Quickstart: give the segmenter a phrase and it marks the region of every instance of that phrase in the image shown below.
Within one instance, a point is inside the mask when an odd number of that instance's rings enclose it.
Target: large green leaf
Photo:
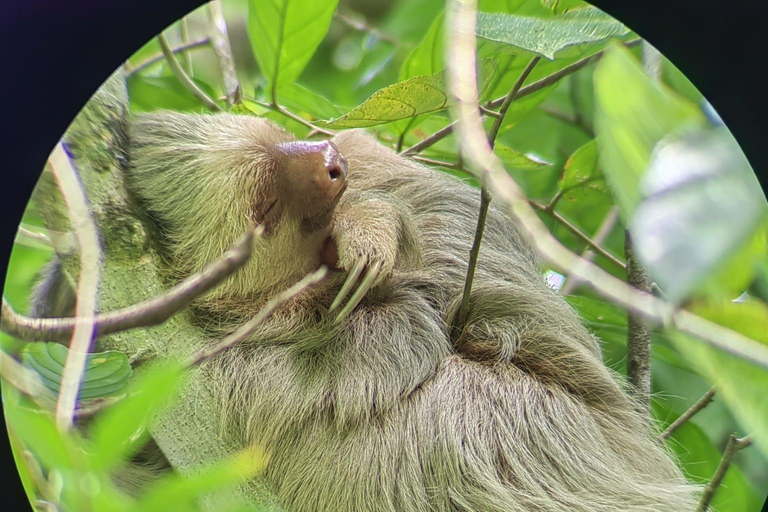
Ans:
[[[126,456],[137,450],[146,440],[147,422],[151,419],[152,415],[160,406],[167,405],[172,396],[172,392],[182,376],[180,365],[171,362],[147,370],[130,385],[126,397],[97,416],[91,430],[91,439],[93,443],[94,463],[99,469],[111,469],[125,460]]]
[[[248,29],[253,51],[263,75],[271,85],[273,92],[279,90],[282,86],[293,83],[301,73],[328,31],[338,0],[269,0],[265,1],[249,0],[249,12]]]
[[[757,179],[738,145],[725,127],[686,135],[683,139],[663,140],[655,150],[648,169],[640,181],[641,193],[645,196],[631,218],[630,227],[635,243],[635,250],[670,301],[679,302],[733,254],[754,237],[755,230],[766,217],[768,209]],[[760,233],[763,244],[755,243],[725,277],[736,280],[737,297],[751,281],[754,266],[759,258],[766,258],[764,229]]]
[[[554,60],[557,53],[569,47],[602,41],[610,38],[626,35],[629,31],[624,25],[598,9],[590,6],[570,11],[564,14],[547,18],[498,13],[478,13],[477,22],[477,35],[481,38],[502,43],[523,51],[532,53]]]
[[[502,161],[506,169],[514,169],[524,171],[537,170],[551,165],[550,163],[542,160],[534,156],[525,154],[515,150],[501,143],[494,144],[494,151]]]
[[[367,127],[413,117],[424,114],[438,112],[447,108],[448,104],[443,71],[429,75],[417,76],[381,89],[375,93],[363,103],[342,116],[324,124],[331,128],[354,128]],[[480,90],[484,90],[491,78],[495,64],[494,60],[487,59],[479,62]]]
[[[419,45],[414,48],[402,64],[399,75],[399,82],[412,77],[437,73],[441,71],[444,67],[443,54],[443,40],[444,42],[443,32],[444,14],[442,13],[437,16]]]
[[[191,112],[202,112],[210,110],[198,98],[191,93],[173,76],[165,76],[155,77],[145,76],[139,73],[131,76],[127,79],[131,110],[135,112],[145,112],[163,109]],[[210,97],[214,99],[218,96],[211,86],[197,79],[192,78],[196,85]]]
[[[681,333],[674,333],[673,338],[679,350],[691,364],[710,379],[744,429],[743,433],[751,435],[764,455],[768,455],[768,371],[764,368],[722,351],[708,346]],[[717,323],[739,332],[764,344],[768,344],[768,305],[753,299],[738,303],[727,301],[718,304],[710,303],[696,303],[690,309],[695,313]]]
[[[115,351],[110,351],[99,353],[92,353],[87,355],[85,370],[80,384],[78,398],[82,400],[112,396],[125,389],[132,371],[126,355]],[[65,346],[57,343],[32,343],[25,346],[22,352],[22,360],[24,364],[34,370],[40,375],[42,383],[51,391],[58,393],[60,387],[68,350]]]
[[[583,185],[588,182],[603,178],[598,167],[598,149],[596,141],[592,140],[574,152],[566,162],[562,176],[558,183],[560,190],[568,190]]]
[[[617,45],[608,49],[595,70],[594,79],[596,106],[595,126],[599,145],[601,166],[621,209],[624,219],[629,218],[641,199],[639,182],[647,168],[653,148],[663,138],[673,133],[703,125],[705,121],[699,109],[667,88],[653,83],[646,77],[637,61],[626,48]]]

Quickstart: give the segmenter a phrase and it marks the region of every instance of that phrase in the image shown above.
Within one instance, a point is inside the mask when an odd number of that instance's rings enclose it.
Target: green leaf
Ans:
[[[448,108],[448,99],[445,89],[444,77],[442,71],[434,74],[414,77],[379,90],[360,105],[356,107],[346,114],[323,124],[331,128],[352,128],[367,127],[440,111]],[[484,90],[490,79],[495,63],[489,59],[480,62],[479,66],[480,84],[480,89]]]
[[[768,395],[765,391],[768,387],[768,369],[762,367],[718,349],[713,348],[682,333],[674,333],[673,338],[679,350],[687,360],[712,382],[746,433],[754,438],[756,445],[764,455],[768,456]],[[761,302],[752,299],[739,303],[725,301],[721,303],[695,303],[689,309],[693,312],[723,326],[727,327],[768,346],[768,306]]]
[[[549,8],[553,13],[557,14],[561,14],[577,8],[581,8],[587,4],[581,0],[541,0],[541,4]]]
[[[630,221],[630,228],[635,241],[635,250],[671,302],[678,302],[686,297],[732,255],[754,238],[757,227],[766,219],[768,208],[758,182],[748,162],[728,130],[724,128],[719,128],[662,141],[654,151],[650,165],[640,182],[641,192],[645,197],[636,209]],[[767,256],[765,249],[765,231],[761,230],[757,240],[731,269],[740,273],[736,284],[744,290],[751,280],[757,260]]]
[[[531,52],[554,61],[556,53],[569,47],[587,43],[599,42],[614,37],[622,36],[630,32],[623,24],[598,9],[588,6],[554,17],[546,18],[496,13],[478,13],[476,35],[481,38],[502,43],[527,52]]]
[[[494,144],[494,151],[504,164],[506,169],[514,169],[526,171],[529,170],[536,170],[551,165],[550,163],[531,155],[527,155],[517,151],[501,143]]]
[[[341,114],[341,109],[326,98],[298,84],[289,84],[280,89],[280,104],[288,110],[297,115],[310,121],[314,119],[325,119],[332,118]]]
[[[50,470],[54,468],[64,468],[73,466],[75,459],[72,455],[79,452],[78,441],[79,437],[76,433],[64,434],[56,427],[54,418],[52,413],[34,408],[19,405],[17,406],[4,408],[9,428],[40,461],[46,470]]]
[[[80,400],[112,396],[126,387],[132,371],[126,355],[115,351],[88,354],[78,396]],[[60,387],[68,350],[65,346],[57,343],[32,343],[25,346],[21,355],[24,364],[38,373],[44,385],[53,392],[58,393]]]
[[[107,470],[112,468],[124,461],[126,457],[138,450],[146,439],[147,424],[156,410],[161,406],[166,405],[172,397],[172,393],[182,374],[182,366],[174,362],[147,369],[140,377],[132,381],[125,398],[98,414],[91,429],[91,439],[93,443],[94,461],[96,467]]]
[[[587,182],[602,178],[598,165],[598,148],[596,140],[592,140],[574,152],[566,162],[563,174],[558,183],[560,190],[568,190],[580,186]]]
[[[150,77],[139,74],[134,74],[127,79],[131,110],[135,112],[146,112],[163,109],[192,112],[201,112],[208,111],[207,107],[195,96],[191,93],[173,76],[163,77]],[[197,79],[192,79],[209,97],[216,98],[218,95],[211,86]]]
[[[654,146],[663,138],[674,133],[704,125],[705,119],[697,107],[663,86],[653,83],[646,77],[637,61],[626,48],[616,45],[608,49],[595,70],[594,81],[596,104],[595,126],[599,145],[601,167],[621,209],[624,219],[628,219],[640,201],[639,181],[645,172]]]
[[[621,347],[622,358],[626,355],[627,333],[627,315],[625,310],[611,303],[598,299],[582,296],[570,295],[565,298],[577,311],[591,331],[604,342]],[[684,370],[690,371],[692,367],[678,354],[669,348],[671,342],[665,334],[653,331],[652,359],[662,361]]]
[[[162,511],[167,510],[199,510],[195,505],[196,500],[203,495],[234,485],[243,480],[257,475],[262,471],[267,459],[264,453],[253,447],[187,476],[173,474],[166,476],[151,484],[136,504],[134,511],[139,512],[150,510]]]
[[[400,82],[412,77],[433,74],[437,73],[444,69],[443,53],[443,32],[444,14],[441,12],[432,23],[427,33],[417,47],[413,49],[403,63],[400,70],[399,77]]]
[[[276,0],[266,1],[248,0],[249,9],[248,30],[253,51],[263,75],[271,85],[273,94],[284,86],[293,83],[300,75],[328,31],[338,0]]]

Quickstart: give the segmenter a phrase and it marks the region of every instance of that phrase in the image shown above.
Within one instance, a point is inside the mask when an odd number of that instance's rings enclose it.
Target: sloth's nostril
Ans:
[[[331,181],[335,181],[338,179],[342,178],[343,174],[342,170],[337,166],[333,166],[329,168],[329,176],[331,180]]]

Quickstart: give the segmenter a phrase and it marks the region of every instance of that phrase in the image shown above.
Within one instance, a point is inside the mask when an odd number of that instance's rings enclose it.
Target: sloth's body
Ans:
[[[293,138],[265,120],[228,115],[202,116],[162,113],[135,117],[127,183],[162,231],[169,264],[180,276],[198,270],[214,259],[254,223],[264,223],[268,231],[248,265],[196,307],[198,317],[214,336],[245,321],[272,295],[326,262],[339,268],[324,282],[288,303],[246,341],[222,354],[206,366],[225,412],[224,431],[242,445],[257,443],[272,455],[264,478],[287,511],[484,511],[529,512],[688,511],[695,507],[695,488],[687,484],[602,361],[599,346],[564,300],[548,287],[531,252],[502,210],[491,207],[482,245],[467,324],[457,343],[451,343],[449,328],[459,304],[479,207],[479,192],[464,183],[403,158],[361,132],[344,132],[332,140],[349,165],[348,190],[327,189],[317,198],[295,184],[305,162],[286,143]],[[374,286],[339,324],[329,308],[349,272],[359,260],[379,269]]]

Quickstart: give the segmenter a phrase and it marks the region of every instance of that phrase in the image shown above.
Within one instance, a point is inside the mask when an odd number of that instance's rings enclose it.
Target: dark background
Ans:
[[[0,269],[6,269],[14,236],[23,211],[49,153],[75,115],[95,90],[121,62],[170,23],[203,3],[199,0],[68,0],[11,0],[4,5],[0,23],[0,46],[4,69],[14,71],[0,78],[2,137],[0,141],[0,208],[3,220],[0,224]],[[740,144],[765,190],[768,153],[764,124],[768,116],[768,106],[764,103],[766,86],[762,74],[756,74],[768,48],[765,25],[768,6],[756,0],[727,3],[713,0],[646,0],[635,2],[616,0],[593,0],[594,4],[626,24],[656,47],[682,71],[713,105]],[[2,495],[5,510],[28,510],[29,506],[20,484],[4,429],[0,434],[0,459],[8,471]],[[0,271],[0,290],[5,277]]]

